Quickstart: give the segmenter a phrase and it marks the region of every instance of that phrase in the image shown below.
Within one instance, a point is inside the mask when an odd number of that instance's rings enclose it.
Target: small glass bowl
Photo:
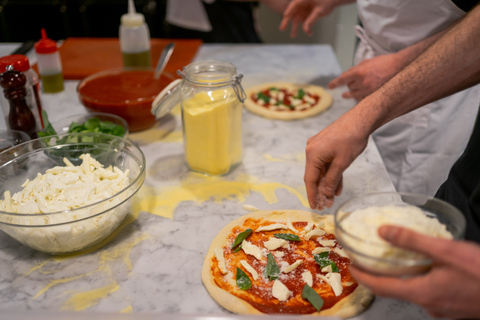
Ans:
[[[16,151],[11,149],[14,146],[27,141],[31,140],[29,135],[23,131],[13,130],[0,130],[0,165],[7,162],[12,159],[16,157]]]
[[[452,234],[453,239],[459,239],[463,238],[466,226],[466,221],[464,216],[457,208],[442,200],[418,194],[387,192],[389,193],[371,193],[354,198],[341,205],[335,213],[335,234],[338,241],[354,264],[366,271],[374,274],[400,277],[422,274],[430,269],[432,261],[423,255],[395,247],[385,241],[367,239],[346,229],[342,223],[351,213],[357,210],[373,207],[398,206],[413,206],[422,210],[429,218],[436,219],[442,224],[446,226],[446,230]]]
[[[128,137],[129,128],[128,123],[122,118],[116,115],[107,113],[97,112],[87,112],[89,113],[78,114],[65,117],[51,122],[52,126],[58,134],[68,133],[70,125],[73,121],[79,124],[85,123],[88,119],[97,118],[101,121],[108,121],[120,126],[124,128],[124,134],[122,137]]]

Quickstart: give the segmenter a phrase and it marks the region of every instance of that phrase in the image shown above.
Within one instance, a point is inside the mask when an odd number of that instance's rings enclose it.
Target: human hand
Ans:
[[[343,85],[347,85],[349,91],[342,94],[342,97],[347,98],[355,98],[358,102],[376,90],[391,78],[403,68],[405,64],[405,62],[400,54],[395,53],[391,54],[382,55],[369,59],[363,61],[357,65],[344,72],[338,77],[334,79],[328,84],[328,88],[332,89]]]
[[[358,116],[352,114],[352,109],[325,129],[308,139],[306,150],[306,163],[304,179],[309,203],[311,208],[316,209],[321,209],[325,207],[331,207],[334,201],[334,196],[338,196],[342,190],[342,173],[367,146],[369,133]]]
[[[315,21],[330,14],[334,8],[338,5],[336,0],[292,0],[284,12],[282,20],[279,29],[283,32],[291,21],[292,25],[290,35],[293,39],[297,36],[298,24],[303,21],[303,31],[310,36],[312,35],[312,27]]]
[[[480,295],[480,246],[473,243],[448,240],[426,236],[404,228],[393,226],[382,226],[379,230],[379,235],[394,245],[400,247],[421,253],[432,259],[433,263],[431,270],[425,274],[405,279],[379,276],[375,276],[364,272],[352,265],[350,269],[352,276],[359,282],[371,290],[375,294],[386,297],[410,301],[421,306],[432,316],[458,319],[459,318],[480,318],[480,305],[477,300]]]

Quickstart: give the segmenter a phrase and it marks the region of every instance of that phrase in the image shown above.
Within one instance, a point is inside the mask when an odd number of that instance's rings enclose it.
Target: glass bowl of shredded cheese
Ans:
[[[33,140],[14,146],[17,157],[0,165],[0,230],[22,243],[36,250],[52,254],[62,254],[80,251],[98,244],[116,230],[130,211],[134,197],[145,181],[145,155],[134,143],[127,139],[108,134],[87,132],[88,133],[70,133],[45,137]],[[58,155],[62,156],[62,164],[58,160]]]
[[[388,192],[384,193],[371,193],[354,198],[341,205],[335,214],[335,232],[337,239],[353,262],[359,267],[371,273],[392,276],[410,276],[424,273],[429,270],[432,261],[421,254],[393,246],[378,236],[378,228],[383,225],[398,225],[429,236],[450,239],[461,239],[464,235],[466,224],[465,218],[460,211],[453,206],[441,200],[423,195],[417,194]]]

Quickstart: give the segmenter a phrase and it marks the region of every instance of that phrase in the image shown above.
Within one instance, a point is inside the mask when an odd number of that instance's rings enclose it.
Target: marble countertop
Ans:
[[[21,319],[48,314],[50,319],[77,311],[90,318],[110,319],[109,314],[121,315],[127,319],[141,319],[141,315],[150,314],[159,319],[183,316],[190,319],[200,315],[227,318],[236,317],[222,308],[211,298],[202,283],[200,273],[204,257],[213,238],[224,225],[246,213],[242,205],[249,204],[261,209],[294,209],[309,210],[303,180],[305,158],[304,151],[306,140],[333,121],[352,106],[355,102],[341,98],[343,88],[330,91],[335,99],[332,107],[319,115],[308,119],[288,122],[268,120],[244,111],[244,158],[242,164],[226,177],[214,178],[191,173],[184,164],[180,113],[175,110],[155,124],[152,129],[129,135],[145,153],[147,160],[147,178],[130,216],[125,220],[116,236],[101,248],[83,253],[63,256],[50,256],[25,247],[0,231],[0,314],[9,315],[9,319]],[[244,87],[268,81],[285,81],[326,85],[329,80],[342,73],[331,46],[323,45],[203,45],[197,55],[195,60],[216,59],[230,61],[236,65],[238,72],[244,75]],[[344,190],[332,209],[323,210],[321,214],[333,214],[338,205],[352,197],[367,192],[394,190],[375,145],[371,140],[365,151],[344,173]],[[369,308],[353,319],[429,319],[428,315],[416,306],[405,302],[377,297]],[[42,104],[52,121],[68,115],[86,112],[75,94],[76,81],[66,81],[64,91],[57,94],[42,94]]]

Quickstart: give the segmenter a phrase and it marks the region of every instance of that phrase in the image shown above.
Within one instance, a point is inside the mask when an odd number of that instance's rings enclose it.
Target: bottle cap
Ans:
[[[128,13],[122,15],[121,18],[121,24],[128,27],[137,27],[142,25],[145,23],[145,19],[142,13],[136,13],[135,8],[133,1],[134,0],[129,0]]]
[[[20,54],[15,54],[6,56],[0,58],[0,73],[1,73],[5,72],[8,65],[12,65],[15,71],[16,70],[22,72],[24,72],[30,69],[30,66],[29,61],[27,56]]]
[[[36,53],[45,54],[53,53],[57,51],[58,50],[56,42],[51,39],[47,38],[46,32],[44,28],[42,28],[41,31],[42,39],[35,43],[35,45],[34,45]]]

